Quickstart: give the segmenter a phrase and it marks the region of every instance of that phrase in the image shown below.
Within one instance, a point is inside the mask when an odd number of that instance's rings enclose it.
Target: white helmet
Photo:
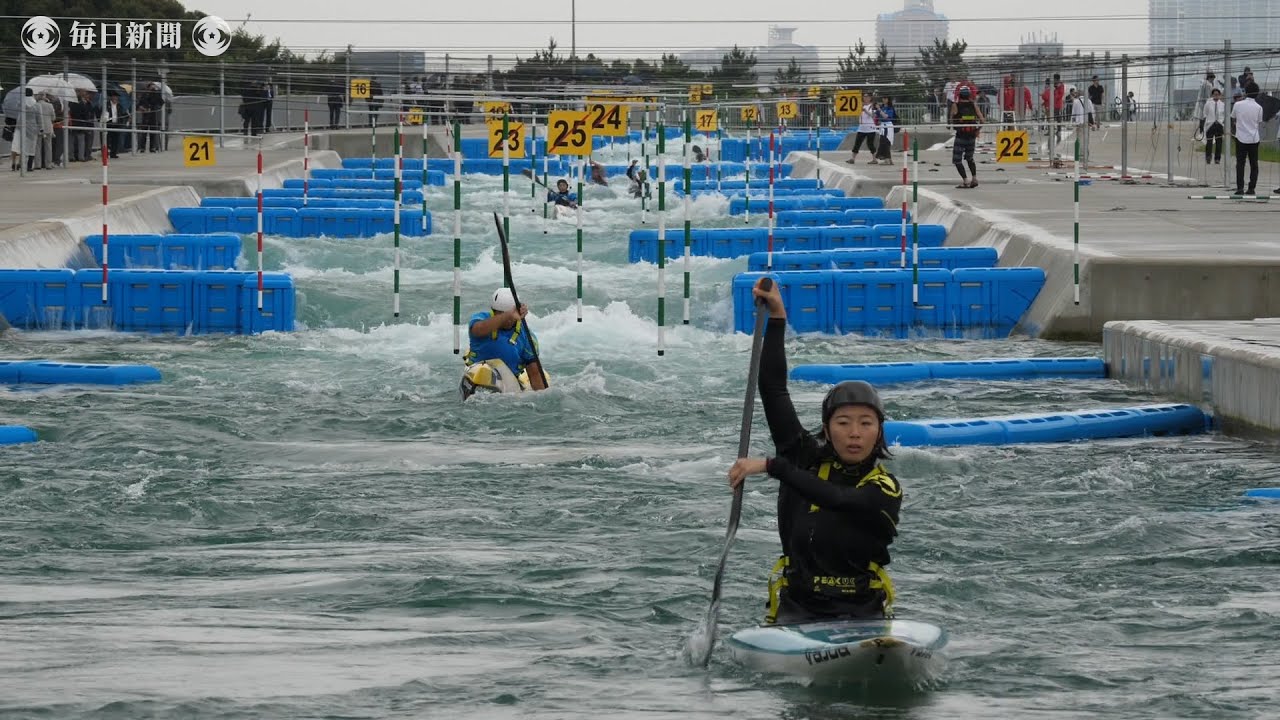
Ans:
[[[515,309],[515,301],[514,296],[510,288],[503,287],[496,290],[493,295],[491,304],[491,308],[498,312],[508,312]]]

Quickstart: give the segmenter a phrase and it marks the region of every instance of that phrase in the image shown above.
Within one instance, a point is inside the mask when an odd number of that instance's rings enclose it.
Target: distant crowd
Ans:
[[[90,162],[105,150],[110,158],[117,158],[121,152],[130,152],[136,147],[141,151],[158,152],[167,148],[167,138],[163,131],[169,109],[159,82],[145,84],[140,92],[131,95],[109,88],[103,104],[103,93],[77,89],[75,101],[66,101],[52,93],[36,92],[30,87],[25,88],[12,108],[7,105],[5,121],[0,137],[10,145],[11,171],[18,171],[24,163],[27,172],[65,166],[68,162]],[[101,122],[106,130],[104,134],[95,130]],[[136,113],[137,133],[131,128]]]

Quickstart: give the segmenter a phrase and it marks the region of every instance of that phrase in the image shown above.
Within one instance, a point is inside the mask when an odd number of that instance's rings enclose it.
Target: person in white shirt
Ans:
[[[1211,163],[1220,164],[1222,155],[1225,117],[1225,106],[1220,88],[1211,89],[1210,98],[1203,105],[1200,121],[1200,127],[1204,134],[1206,164]]]
[[[1072,88],[1071,93],[1072,98],[1071,111],[1071,116],[1075,131],[1080,141],[1080,159],[1087,169],[1088,164],[1090,129],[1093,124],[1093,116],[1094,108],[1088,98],[1077,88]]]
[[[855,164],[857,156],[865,140],[868,149],[872,156],[871,164],[877,164],[875,160],[877,130],[874,112],[873,103],[864,102],[861,112],[857,134],[850,159],[845,161],[849,164]]]
[[[1260,130],[1262,125],[1263,109],[1256,101],[1259,91],[1258,85],[1251,81],[1245,88],[1245,97],[1233,105],[1231,113],[1234,127],[1233,132],[1236,143],[1236,195],[1255,195],[1259,171]],[[1246,189],[1244,185],[1244,169],[1246,158],[1250,165],[1250,180]]]

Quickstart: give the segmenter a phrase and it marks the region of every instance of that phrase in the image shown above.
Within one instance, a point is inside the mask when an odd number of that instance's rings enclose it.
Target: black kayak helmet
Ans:
[[[875,388],[864,380],[843,381],[829,390],[822,402],[822,421],[821,436],[827,440],[827,426],[836,410],[842,407],[852,405],[863,405],[873,408],[881,424],[881,431],[872,454],[872,458],[887,458],[891,457],[886,444],[883,428],[885,417],[883,404]]]

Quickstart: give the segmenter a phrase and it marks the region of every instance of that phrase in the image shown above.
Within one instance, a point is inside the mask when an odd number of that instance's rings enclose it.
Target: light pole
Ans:
[[[576,0],[571,0],[571,60],[576,61]]]

